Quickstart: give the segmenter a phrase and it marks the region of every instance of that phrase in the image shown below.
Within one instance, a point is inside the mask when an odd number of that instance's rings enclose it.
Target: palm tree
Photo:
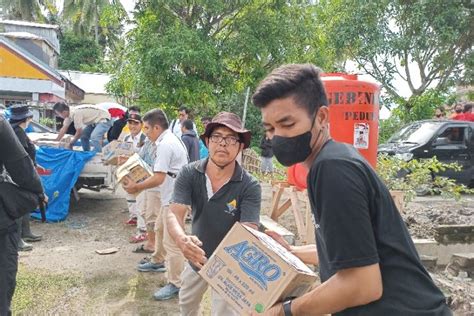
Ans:
[[[46,19],[42,13],[41,9],[44,5],[44,0],[0,0],[0,7],[3,8],[1,13],[5,18],[37,22],[42,22]]]
[[[99,36],[100,18],[105,9],[111,6],[116,6],[125,11],[120,1],[112,0],[64,0],[63,18],[71,23],[73,31],[82,35],[90,34],[91,30],[94,29],[94,36],[96,43],[99,43]]]

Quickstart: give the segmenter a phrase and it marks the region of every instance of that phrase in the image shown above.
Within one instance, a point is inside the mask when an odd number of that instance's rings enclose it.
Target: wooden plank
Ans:
[[[303,215],[300,209],[299,204],[296,188],[292,186],[292,190],[290,193],[291,206],[295,220],[296,225],[298,233],[298,236],[300,240],[306,240],[306,229],[303,217]]]
[[[291,204],[292,204],[290,199],[287,199],[280,207],[272,212],[271,219],[275,221],[278,221],[278,219],[284,212],[290,208]]]

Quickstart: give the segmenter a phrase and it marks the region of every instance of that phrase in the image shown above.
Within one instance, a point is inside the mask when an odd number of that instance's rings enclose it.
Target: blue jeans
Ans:
[[[112,126],[112,120],[107,120],[107,121],[95,124],[88,125],[84,128],[81,136],[81,140],[82,146],[84,151],[91,151],[90,142],[91,142],[95,152],[100,152],[102,149],[102,143],[104,136]]]

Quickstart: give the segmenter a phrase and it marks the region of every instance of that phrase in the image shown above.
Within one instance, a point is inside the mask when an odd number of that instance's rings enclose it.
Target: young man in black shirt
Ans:
[[[301,162],[310,170],[308,177],[308,193],[313,215],[317,246],[292,247],[279,240],[286,247],[305,262],[319,265],[322,284],[303,296],[277,304],[264,315],[318,315],[322,314],[353,315],[450,315],[444,296],[434,283],[422,264],[406,227],[392,199],[388,190],[371,167],[352,146],[331,140],[328,129],[329,113],[327,97],[317,68],[309,64],[301,65],[293,64],[279,67],[260,83],[253,97],[254,104],[261,109],[264,127],[271,134],[274,154],[281,163],[288,166]]]

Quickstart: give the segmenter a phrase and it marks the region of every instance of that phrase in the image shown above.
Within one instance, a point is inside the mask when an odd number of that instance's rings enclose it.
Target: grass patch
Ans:
[[[22,313],[29,311],[33,311],[37,313],[41,311],[46,312],[52,307],[58,304],[58,299],[63,298],[65,293],[70,289],[82,286],[82,281],[80,275],[68,274],[55,274],[42,270],[32,269],[20,264],[17,276],[17,280],[15,292],[12,303],[12,308],[15,314]]]

